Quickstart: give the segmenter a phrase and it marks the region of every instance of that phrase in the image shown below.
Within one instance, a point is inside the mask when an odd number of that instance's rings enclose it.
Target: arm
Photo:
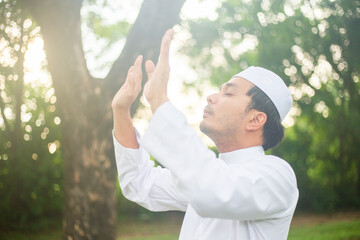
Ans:
[[[154,167],[154,162],[150,160],[149,154],[141,147],[137,149],[126,148],[117,142],[115,136],[113,140],[114,145],[118,178],[123,195],[129,200],[134,202],[152,211],[161,211],[176,210],[185,211],[187,207],[187,203],[174,185],[173,178],[169,170],[161,167]]]
[[[114,120],[114,133],[115,137],[119,143],[126,147],[137,149],[139,147],[131,120],[129,112],[130,107],[134,100],[135,100],[141,89],[142,69],[141,71],[142,56],[139,56],[136,60],[134,65],[130,68],[125,82],[113,99],[112,105]],[[159,106],[168,101],[167,90],[167,84],[169,77],[170,70],[169,65],[169,51],[173,30],[169,29],[165,34],[162,40],[160,53],[158,63],[156,67],[152,61],[148,60],[145,64],[146,71],[148,76],[148,81],[145,86],[144,94],[150,105],[154,113]]]
[[[139,56],[136,60],[134,65],[130,67],[125,82],[116,94],[112,102],[113,115],[114,121],[114,135],[117,141],[123,146],[128,148],[137,149],[139,146],[131,119],[130,114],[130,107],[138,95],[141,89],[142,70],[141,70],[142,56]]]
[[[158,167],[154,169],[154,162],[150,160],[149,154],[139,146],[138,141],[139,137],[135,130],[130,117],[129,110],[131,105],[141,90],[141,85],[142,73],[141,69],[142,55],[136,59],[134,66],[130,67],[127,77],[125,82],[115,96],[112,102],[113,115],[114,119],[114,147],[119,180],[123,195],[127,198],[150,210],[156,211],[177,210],[185,211],[188,202],[185,202],[175,187],[169,170]]]
[[[198,214],[205,217],[250,220],[281,217],[292,214],[296,204],[298,195],[293,171],[278,161],[271,162],[274,166],[264,163],[249,167],[244,166],[236,167],[227,165],[221,160],[216,158],[215,154],[205,146],[190,126],[186,122],[185,117],[169,103],[166,90],[169,77],[169,49],[172,33],[170,29],[164,36],[161,47],[159,60],[156,68],[152,62],[147,62],[146,69],[149,79],[145,87],[144,94],[149,103],[154,114],[147,131],[140,143],[146,150],[171,171],[175,183],[181,193]]]
[[[159,107],[153,117],[146,133],[139,144],[148,151],[166,167],[170,169],[177,187],[182,194],[199,215],[204,217],[249,220],[279,218],[292,214],[296,204],[298,195],[295,177],[290,167],[281,160],[274,157],[267,158],[250,164],[242,165],[228,165],[223,160],[216,158],[215,154],[207,148],[191,127],[187,124],[184,116],[168,102]]]

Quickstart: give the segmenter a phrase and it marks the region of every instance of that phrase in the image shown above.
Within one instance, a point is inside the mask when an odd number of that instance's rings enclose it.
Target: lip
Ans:
[[[213,113],[212,109],[208,106],[206,106],[203,111],[203,118],[205,118],[211,116]]]
[[[210,116],[210,113],[204,111],[203,116],[203,118],[206,118]]]

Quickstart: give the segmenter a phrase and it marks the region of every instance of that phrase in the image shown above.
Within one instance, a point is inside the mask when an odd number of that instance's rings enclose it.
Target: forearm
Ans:
[[[133,146],[138,145],[137,140],[141,138],[131,123],[130,116],[126,113],[114,112],[114,131],[113,138],[116,163],[118,174],[118,178],[123,195],[128,199],[152,211],[160,211],[177,210],[186,211],[187,203],[179,193],[174,185],[170,172],[166,169],[158,167],[154,167],[154,162],[150,160],[150,156],[145,150],[140,147],[134,149]]]
[[[138,149],[139,145],[136,136],[134,127],[131,120],[130,114],[128,110],[121,110],[113,109],[114,127],[114,135],[117,141],[123,146],[127,148]]]

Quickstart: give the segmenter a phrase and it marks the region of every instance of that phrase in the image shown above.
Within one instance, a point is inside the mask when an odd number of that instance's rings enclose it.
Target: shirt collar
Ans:
[[[229,152],[219,154],[219,158],[229,164],[240,164],[252,161],[262,157],[266,155],[265,154],[262,146],[255,146],[247,148],[241,149],[240,149]]]

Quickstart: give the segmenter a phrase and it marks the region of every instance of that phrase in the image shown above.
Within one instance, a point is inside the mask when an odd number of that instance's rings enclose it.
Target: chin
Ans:
[[[210,127],[205,124],[207,123],[204,123],[204,119],[200,124],[199,127],[200,131],[206,135],[210,137],[209,134],[210,136],[212,131],[211,128],[208,128]]]
[[[206,126],[205,128],[204,123],[204,121],[202,121],[199,126],[200,131],[204,133],[205,133]]]

